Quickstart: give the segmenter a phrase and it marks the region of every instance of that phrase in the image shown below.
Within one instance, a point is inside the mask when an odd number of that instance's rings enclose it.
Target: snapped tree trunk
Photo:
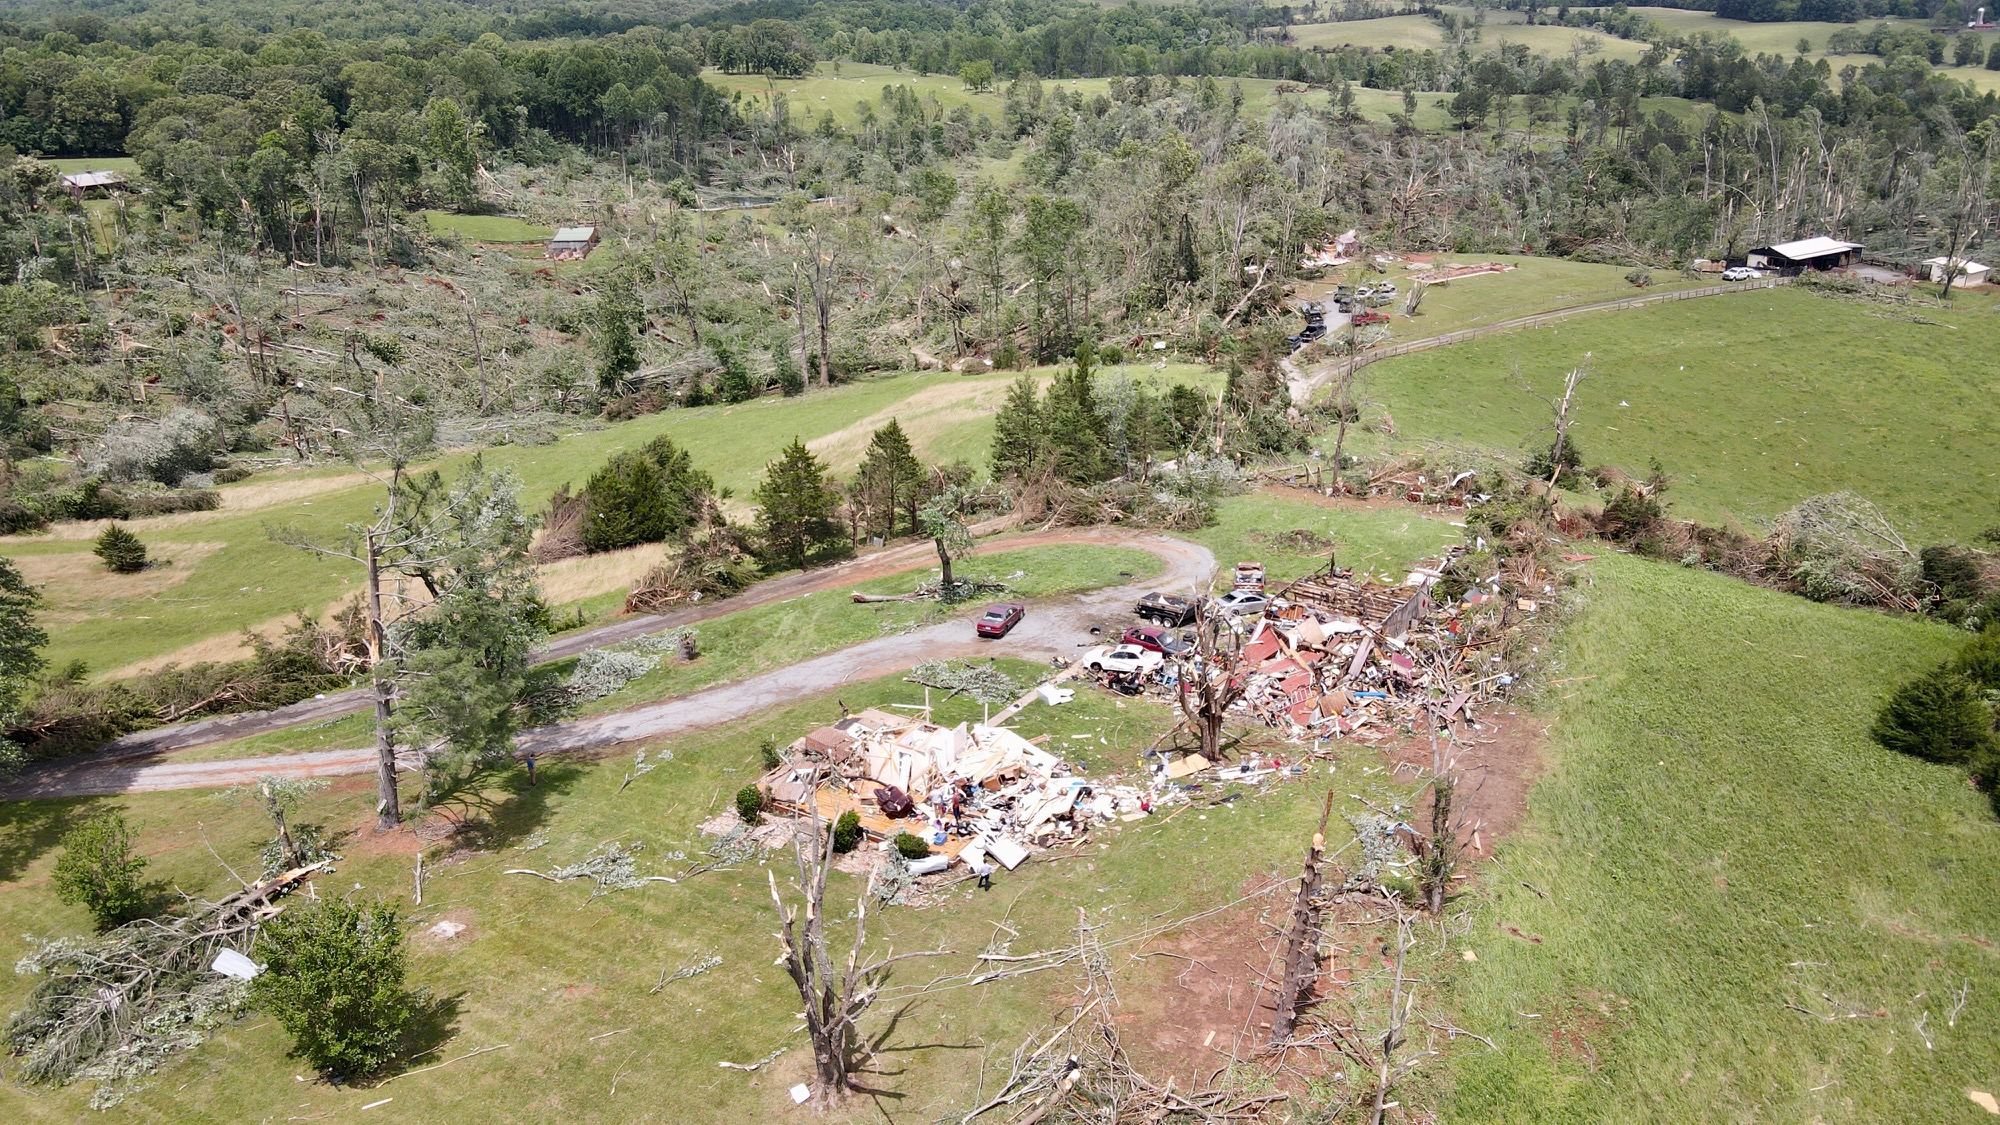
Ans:
[[[383,617],[380,572],[380,541],[378,532],[370,530],[365,538],[369,649],[373,695],[378,774],[378,831],[390,831],[400,826],[400,809],[397,788],[395,749],[391,726],[394,685],[384,665],[387,657],[387,640]]]
[[[948,595],[955,587],[952,569],[952,557],[943,538],[934,538],[934,545],[940,560],[941,570],[941,588]]]

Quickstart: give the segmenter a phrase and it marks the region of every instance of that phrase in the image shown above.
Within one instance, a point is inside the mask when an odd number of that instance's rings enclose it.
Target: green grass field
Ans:
[[[130,156],[107,156],[45,158],[43,162],[55,167],[60,173],[69,174],[85,171],[115,171],[129,176],[138,173],[137,161]]]
[[[920,75],[887,67],[842,60],[835,74],[835,63],[820,63],[813,74],[799,78],[767,78],[762,75],[739,75],[710,70],[703,73],[703,79],[731,93],[740,92],[747,99],[788,98],[795,119],[831,113],[842,126],[852,126],[859,121],[861,104],[866,101],[881,113],[883,87],[893,84],[911,89],[929,106],[933,100],[945,115],[961,105],[998,123],[1003,113],[1007,83],[1004,79],[988,90],[972,91],[955,75]],[[1240,84],[1245,94],[1244,111],[1257,116],[1265,112],[1278,96],[1279,81],[1249,78],[1218,78],[1225,91],[1231,83]],[[1045,97],[1059,87],[1090,97],[1108,93],[1111,79],[1102,78],[1041,79]],[[1327,95],[1315,90],[1310,96],[1323,102]]]
[[[1625,280],[1631,268],[1521,255],[1437,254],[1428,268],[1414,265],[1393,267],[1387,278],[1399,284],[1399,300],[1383,310],[1392,313],[1391,338],[1398,341],[1440,335],[1533,313],[1714,283],[1710,280],[1691,281],[1670,270],[1654,271],[1652,285],[1643,291]],[[1478,275],[1429,286],[1415,318],[1401,314],[1411,285],[1406,273],[1452,265],[1474,265],[1486,262],[1503,262],[1517,267],[1505,273]],[[1320,281],[1299,285],[1298,297],[1307,300],[1326,300],[1336,285],[1380,281],[1382,276],[1346,268],[1334,271]]]
[[[1588,362],[1592,374],[1580,391],[1575,437],[1588,464],[1608,463],[1640,476],[1656,456],[1672,477],[1669,510],[1686,518],[1751,526],[1814,494],[1852,488],[1879,505],[1914,543],[1966,537],[2000,522],[2000,465],[1991,442],[2000,425],[2000,386],[1994,382],[2000,347],[1987,327],[1995,303],[1990,295],[1964,294],[1948,309],[1920,309],[1925,325],[1865,303],[1821,298],[1796,290],[1775,289],[1587,316],[1557,326],[1500,335],[1385,362],[1365,369],[1365,394],[1395,419],[1399,439],[1518,453],[1548,440],[1548,408],[1522,386],[1524,379],[1546,394],[1572,365]]]
[[[1648,48],[1647,44],[1620,39],[1595,30],[1526,23],[1522,15],[1493,9],[1487,11],[1487,19],[1473,48],[1475,55],[1497,50],[1501,45],[1511,43],[1526,46],[1532,53],[1556,56],[1568,55],[1579,43],[1591,44],[1593,57],[1636,61]],[[1444,32],[1437,21],[1421,14],[1292,26],[1287,29],[1295,45],[1308,48],[1363,47],[1379,50],[1442,50],[1445,46]]]
[[[1964,1090],[1992,1090],[2000,1073],[2000,993],[1993,989],[2000,916],[1991,876],[2000,861],[2000,822],[1957,772],[1881,751],[1864,733],[1878,703],[1899,679],[1944,658],[1958,641],[1942,626],[1813,604],[1720,577],[1608,555],[1587,565],[1580,617],[1567,628],[1544,717],[1551,725],[1549,773],[1531,796],[1529,821],[1488,872],[1467,940],[1478,961],[1446,963],[1458,1025],[1494,1040],[1497,1051],[1461,1038],[1439,1083],[1447,1120],[1494,1122],[1979,1120]],[[1949,1027],[1953,993],[1970,982],[1970,1002]]]
[[[496,215],[468,215],[435,210],[419,212],[430,229],[437,233],[453,233],[470,240],[508,243],[545,242],[554,232],[552,228],[536,225],[514,216]]]
[[[0,554],[14,558],[44,591],[53,663],[82,659],[99,673],[172,656],[184,661],[232,656],[242,629],[275,627],[299,611],[317,612],[358,588],[358,569],[277,544],[268,535],[273,526],[293,525],[322,538],[336,538],[346,524],[369,517],[379,488],[350,473],[322,470],[263,478],[224,488],[225,508],[215,512],[127,521],[168,565],[125,577],[108,573],[89,555],[92,529],[74,525],[52,535],[0,537]],[[938,372],[883,375],[794,398],[766,397],[745,404],[674,410],[572,435],[544,446],[505,446],[485,451],[485,463],[517,474],[527,506],[537,510],[558,485],[580,486],[608,457],[669,433],[735,497],[725,503],[734,519],[751,519],[750,496],[769,462],[796,436],[804,438],[838,475],[850,475],[860,463],[873,430],[897,418],[926,463],[965,459],[983,471],[991,442],[993,415],[1016,371],[964,375]],[[1205,367],[1173,361],[1158,369],[1138,362],[1119,369],[1138,381],[1189,381],[1211,388],[1219,376]],[[460,470],[471,455],[455,452],[437,463],[448,475]],[[606,595],[583,606],[600,611]]]

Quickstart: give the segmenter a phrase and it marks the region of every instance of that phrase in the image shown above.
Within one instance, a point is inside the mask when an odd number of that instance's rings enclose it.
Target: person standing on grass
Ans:
[[[973,873],[978,876],[977,885],[979,889],[988,891],[992,890],[992,876],[996,868],[992,863],[983,860],[974,863],[972,867]]]
[[[532,787],[536,785],[536,759],[532,752],[523,756],[527,775],[528,784]]]

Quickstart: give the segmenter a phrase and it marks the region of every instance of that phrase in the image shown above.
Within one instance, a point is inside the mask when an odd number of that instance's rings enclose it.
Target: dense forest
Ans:
[[[1088,343],[1116,349],[1147,340],[1268,377],[1286,350],[1283,295],[1305,248],[1351,226],[1381,248],[1540,252],[1668,269],[1799,234],[1857,235],[1894,261],[1966,252],[1986,239],[1997,98],[1934,70],[1927,43],[1876,42],[1850,63],[1746,53],[1733,38],[1674,35],[1619,8],[1540,13],[1647,42],[1637,61],[1484,44],[1471,20],[1440,9],[1445,50],[1304,49],[1287,41],[1284,12],[1247,5],[1094,6],[1054,0],[951,4],[788,0],[732,5],[472,5],[420,3],[24,5],[0,22],[0,344],[10,461],[6,525],[211,502],[183,495],[260,463],[327,456],[324,421],[355,385],[414,382],[457,444],[527,439],[587,420],[779,392],[917,364],[1046,362]],[[456,221],[507,214],[544,226],[594,224],[602,247],[581,267],[484,249]],[[64,189],[49,158],[123,156],[136,165],[129,191],[88,199]],[[839,75],[841,66],[882,68],[851,113],[791,91],[794,74]],[[898,76],[948,75],[948,100]],[[1250,452],[1292,440],[1260,423]]]

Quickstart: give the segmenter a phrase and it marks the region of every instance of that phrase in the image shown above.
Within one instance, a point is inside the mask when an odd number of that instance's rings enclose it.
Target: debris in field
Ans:
[[[100,1082],[89,1103],[98,1110],[116,1106],[169,1057],[200,1045],[218,1022],[240,1009],[248,982],[209,970],[219,953],[248,948],[261,922],[282,909],[277,900],[328,865],[322,860],[255,883],[215,903],[191,903],[186,914],[134,921],[97,937],[44,940],[16,964],[17,972],[40,976],[21,1009],[8,1020],[5,1045],[20,1059],[18,1074],[28,1082],[61,1085],[80,1078]]]
[[[1024,690],[1014,678],[999,670],[990,662],[983,664],[937,660],[917,665],[905,677],[906,682],[947,691],[953,695],[962,694],[982,703],[1007,703],[1020,696]]]
[[[673,755],[671,750],[662,751],[653,761],[647,762],[647,751],[642,748],[636,752],[633,766],[625,775],[618,789],[621,793],[636,779],[654,770],[672,759]]]
[[[718,955],[710,955],[670,973],[663,971],[660,979],[648,993],[658,993],[668,985],[707,972],[723,964],[723,958]]]
[[[644,876],[637,873],[637,857],[644,845],[636,840],[628,847],[616,840],[599,846],[581,861],[553,869],[546,873],[528,869],[509,869],[502,873],[530,875],[557,883],[587,878],[594,882],[591,898],[621,890],[637,888],[652,882],[674,883],[679,880],[666,876]]]
[[[438,922],[425,931],[426,936],[441,940],[450,940],[465,930],[467,926],[463,923],[447,920]]]
[[[1974,1089],[1967,1089],[1966,1093],[1969,1099],[1990,1114],[2000,1115],[2000,1099],[1996,1099],[1994,1095],[1988,1092]]]
[[[809,733],[787,749],[784,762],[758,782],[776,808],[831,823],[854,811],[866,836],[881,842],[906,831],[923,839],[949,864],[970,853],[975,859],[989,855],[1011,870],[1027,857],[1030,848],[1079,842],[1096,826],[1130,814],[1145,813],[1167,798],[1130,785],[1104,785],[1081,775],[1076,766],[1004,727],[970,723],[951,728],[871,708]],[[877,876],[877,892],[890,902],[908,899],[903,873],[887,865]]]

